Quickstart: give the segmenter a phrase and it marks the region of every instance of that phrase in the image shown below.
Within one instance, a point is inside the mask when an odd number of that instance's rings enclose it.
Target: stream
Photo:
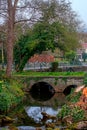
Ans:
[[[26,97],[27,97],[25,101],[24,100],[24,104],[17,106],[19,107],[15,109],[17,110],[13,110],[13,115],[11,112],[10,115],[13,116],[11,117],[15,119],[15,123],[13,125],[17,127],[18,129],[19,130],[36,130],[36,127],[39,127],[43,129],[41,130],[45,130],[45,127],[43,121],[42,123],[43,115],[42,117],[42,112],[46,113],[50,115],[56,116],[60,110],[62,105],[65,104],[65,95],[62,93],[51,93],[51,96],[50,93],[46,93],[42,92],[42,94],[39,88],[39,93],[36,92],[36,90],[32,96],[32,93],[31,92],[27,93]],[[4,127],[8,128],[9,125],[8,124],[6,125],[5,123],[5,126],[0,127],[0,130],[3,130]],[[52,120],[50,119],[45,122],[52,122]],[[34,95],[35,94],[37,95]]]
[[[45,130],[44,123],[43,124],[42,119],[43,117],[41,113],[44,112],[50,115],[56,116],[61,109],[61,107],[65,102],[65,95],[62,93],[55,93],[49,100],[45,101],[38,101],[34,99],[29,95],[28,99],[31,99],[28,101],[28,105],[27,105],[24,107],[25,111],[26,112],[28,116],[32,121],[29,122],[28,120],[28,124],[26,123],[20,125],[22,126],[18,126],[18,129],[21,130],[36,130],[35,126],[36,127],[40,127],[43,129],[41,130]],[[47,120],[47,122],[52,122],[51,118],[50,120]]]

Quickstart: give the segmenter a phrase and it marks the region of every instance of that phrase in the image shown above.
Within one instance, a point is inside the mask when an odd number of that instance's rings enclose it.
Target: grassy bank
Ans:
[[[83,72],[36,72],[28,71],[25,71],[21,72],[16,72],[18,73],[14,72],[13,75],[14,76],[20,76],[33,77],[38,77],[43,76],[41,77],[46,76],[79,76],[77,77],[82,76],[82,77],[87,73]]]

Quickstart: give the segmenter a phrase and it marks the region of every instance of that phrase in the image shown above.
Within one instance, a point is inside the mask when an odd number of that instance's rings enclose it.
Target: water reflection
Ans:
[[[64,104],[66,100],[65,99],[65,95],[62,93],[55,93],[51,99],[43,102],[42,101],[38,101],[34,99],[33,99],[30,95],[29,100],[30,98],[29,103],[30,104],[32,105],[29,105],[25,108],[26,112],[30,118],[31,118],[37,123],[42,123],[41,120],[42,122],[43,115],[40,113],[44,112],[50,115],[56,116],[60,110],[62,105]]]
[[[56,109],[56,110],[51,107],[43,107],[45,106],[41,107],[35,106],[37,107],[30,106],[32,107],[28,107],[27,106],[26,111],[29,117],[33,118],[36,123],[40,123],[43,117],[41,113],[44,112],[50,115],[54,115],[53,116],[55,115],[56,116],[58,112],[60,109],[61,108]],[[49,119],[49,121],[50,121],[50,120]]]
[[[58,107],[63,105],[64,103],[65,105],[66,99],[66,98],[64,94],[62,93],[55,93],[49,100],[43,101],[39,100],[41,101],[35,99],[35,98],[32,97],[30,93],[28,93],[27,96],[27,101],[26,99],[25,104],[27,104],[27,106],[43,106],[55,108],[55,109],[58,108]]]
[[[36,128],[31,126],[22,126],[18,127],[18,130],[36,130]]]

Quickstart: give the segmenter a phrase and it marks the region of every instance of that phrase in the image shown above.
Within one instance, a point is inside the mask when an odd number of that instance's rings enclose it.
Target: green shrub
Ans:
[[[0,81],[0,110],[2,111],[6,111],[10,109],[11,107],[16,105],[22,100],[23,96],[24,95],[22,90],[20,86],[20,83],[17,81],[12,79],[9,81],[5,79],[4,79]]]
[[[73,89],[74,90],[73,88],[71,94],[70,94],[65,98],[70,102],[75,103],[79,101],[79,99],[82,94],[81,93],[83,92],[79,91],[78,93],[73,93]]]
[[[54,72],[58,70],[58,62],[52,62],[51,65],[51,70]]]
[[[87,73],[84,74],[83,85],[84,83],[87,87]]]
[[[57,116],[59,117],[57,118],[61,118],[61,119],[66,116],[70,114],[71,112],[71,110],[68,105],[64,104],[66,105],[63,105],[60,111]]]
[[[80,110],[80,107],[74,107],[71,112],[71,114],[73,118],[74,121],[76,122],[82,120],[84,120],[85,119],[84,112],[81,108]]]
[[[72,108],[67,105],[64,105],[61,109],[57,116],[57,117],[62,119],[63,118],[66,116],[70,115],[70,117],[71,115],[75,123],[76,122],[86,119],[85,118],[85,114],[83,110],[81,109],[79,108],[81,107],[74,107]]]

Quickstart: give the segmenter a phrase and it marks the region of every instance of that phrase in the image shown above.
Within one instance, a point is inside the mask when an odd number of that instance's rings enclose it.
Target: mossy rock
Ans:
[[[81,129],[82,130],[87,128],[87,121],[82,121],[72,124],[68,127],[70,130],[73,129],[80,130]]]
[[[46,130],[54,130],[51,128],[46,128]]]
[[[18,130],[18,128],[12,125],[9,125],[8,129],[9,127],[9,130]]]
[[[47,128],[46,130],[60,130],[60,128],[53,128],[55,129],[51,128]]]

